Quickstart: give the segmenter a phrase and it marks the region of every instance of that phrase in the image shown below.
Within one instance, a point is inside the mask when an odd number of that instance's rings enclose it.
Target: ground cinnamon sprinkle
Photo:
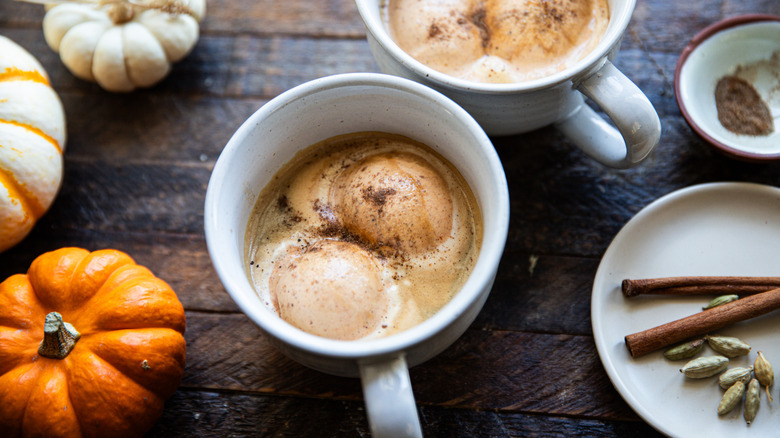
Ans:
[[[736,76],[725,76],[718,81],[715,91],[715,95],[718,118],[722,125],[730,131],[739,134],[759,136],[760,135],[767,135],[774,131],[773,118],[766,104],[752,85],[748,82]]]
[[[430,38],[434,38],[441,34],[442,32],[438,25],[434,22],[430,25],[428,37]]]
[[[490,38],[490,29],[485,21],[487,17],[487,13],[484,8],[479,8],[471,13],[469,18],[472,23],[476,26],[479,31],[480,36],[482,40],[482,46],[486,48],[489,44]]]

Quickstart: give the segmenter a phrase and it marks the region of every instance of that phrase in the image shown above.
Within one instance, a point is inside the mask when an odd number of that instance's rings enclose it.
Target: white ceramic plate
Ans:
[[[692,128],[707,141],[728,155],[750,161],[773,160],[780,159],[780,16],[762,15],[747,15],[729,18],[707,27],[694,37],[679,58],[675,74],[675,94],[682,113]],[[737,75],[752,84],[768,107],[774,119],[774,132],[764,136],[737,135],[723,127],[718,118],[714,94],[716,85],[723,76],[735,74],[739,67],[743,71]]]
[[[645,207],[622,228],[604,254],[593,284],[591,313],[594,336],[601,360],[613,384],[624,399],[644,420],[664,434],[677,437],[753,437],[780,436],[780,395],[776,385],[770,389],[775,400],[771,405],[762,390],[761,406],[756,420],[749,426],[743,420],[741,407],[722,417],[717,416],[717,407],[723,393],[715,378],[699,380],[687,379],[678,371],[686,362],[669,361],[658,351],[636,359],[631,357],[624,343],[624,337],[698,312],[713,297],[643,296],[625,299],[621,291],[621,281],[626,278],[647,278],[692,275],[737,275],[780,276],[780,188],[748,183],[714,183],[689,187],[664,196]],[[780,312],[766,315],[719,330],[718,334],[737,336],[754,347],[747,357],[732,359],[729,367],[752,365],[759,349],[780,371]],[[700,356],[716,354],[706,346]]]

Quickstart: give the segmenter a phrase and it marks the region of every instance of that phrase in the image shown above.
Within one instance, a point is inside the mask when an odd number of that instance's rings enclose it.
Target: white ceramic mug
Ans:
[[[250,116],[234,134],[219,157],[208,184],[204,215],[206,241],[215,269],[227,291],[245,314],[289,357],[312,368],[335,375],[361,377],[370,425],[374,436],[421,436],[421,430],[407,369],[432,357],[454,342],[468,327],[481,309],[492,286],[508,233],[509,199],[504,171],[490,140],[475,120],[458,105],[434,90],[403,78],[375,73],[356,73],[326,77],[303,84],[279,95]],[[259,193],[277,171],[300,150],[334,136],[359,131],[378,131],[404,135],[427,145],[449,160],[461,173],[473,191],[482,212],[484,234],[477,262],[470,277],[450,302],[428,320],[403,332],[379,339],[350,341],[331,340],[309,334],[285,322],[263,304],[254,289],[247,273],[244,240],[248,220]]]
[[[419,62],[402,50],[391,38],[380,15],[380,4],[388,0],[356,0],[359,12],[365,24],[370,48],[382,72],[407,78],[422,83],[443,93],[464,107],[490,135],[505,135],[523,133],[553,124],[588,155],[604,165],[617,168],[627,168],[642,162],[660,140],[661,126],[657,113],[643,92],[611,63],[619,48],[621,40],[635,7],[635,0],[609,0],[610,18],[606,33],[595,49],[573,66],[561,72],[536,80],[506,84],[488,84],[458,79],[435,70]],[[595,102],[611,119],[616,129],[584,103],[583,94]]]

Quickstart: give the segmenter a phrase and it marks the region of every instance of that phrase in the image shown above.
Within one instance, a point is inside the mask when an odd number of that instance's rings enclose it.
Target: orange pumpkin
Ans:
[[[162,413],[164,401],[174,393],[181,379],[185,362],[185,313],[182,305],[169,285],[122,252],[110,249],[91,252],[78,248],[64,248],[41,255],[35,259],[26,274],[13,275],[0,284],[0,429],[2,437],[31,436],[60,437],[122,437],[141,436],[150,429]]]

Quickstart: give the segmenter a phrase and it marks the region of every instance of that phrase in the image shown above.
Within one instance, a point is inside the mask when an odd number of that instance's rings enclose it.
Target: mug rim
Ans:
[[[446,74],[427,66],[414,58],[401,48],[390,36],[377,12],[375,21],[371,12],[373,2],[377,1],[377,5],[386,0],[355,0],[366,30],[395,61],[416,74],[437,85],[461,90],[467,92],[474,92],[488,94],[498,94],[533,91],[552,87],[576,78],[579,74],[586,73],[606,62],[606,57],[615,44],[619,42],[629,24],[636,5],[636,0],[623,0],[621,4],[625,5],[618,16],[612,16],[611,10],[609,21],[611,25],[614,19],[618,24],[608,27],[604,36],[594,49],[589,52],[586,56],[573,65],[559,72],[533,80],[507,83],[489,83],[466,80]],[[621,0],[606,0],[611,4]]]
[[[509,195],[503,166],[491,142],[480,126],[466,111],[444,95],[428,87],[407,79],[379,73],[344,73],[316,79],[297,86],[282,93],[262,106],[245,120],[229,140],[216,162],[209,180],[205,199],[204,216],[205,239],[212,263],[225,289],[242,311],[266,334],[292,348],[324,357],[343,359],[363,359],[397,353],[424,342],[444,331],[474,304],[479,302],[481,294],[489,292],[505,246],[509,223]],[[304,332],[283,320],[260,303],[260,307],[249,297],[248,293],[258,296],[247,278],[243,264],[232,266],[222,252],[224,238],[229,231],[220,231],[216,219],[220,192],[227,189],[223,183],[230,168],[230,161],[240,159],[238,150],[256,125],[291,102],[335,89],[354,86],[388,88],[411,94],[429,101],[434,106],[464,124],[481,151],[479,155],[491,171],[488,185],[497,192],[496,205],[491,206],[489,215],[479,199],[483,222],[483,237],[477,261],[468,279],[448,303],[428,319],[410,328],[395,334],[373,339],[344,341],[325,338]],[[246,223],[237,225],[245,232]],[[243,255],[238,255],[239,260],[243,262]],[[236,278],[236,271],[242,274]]]

